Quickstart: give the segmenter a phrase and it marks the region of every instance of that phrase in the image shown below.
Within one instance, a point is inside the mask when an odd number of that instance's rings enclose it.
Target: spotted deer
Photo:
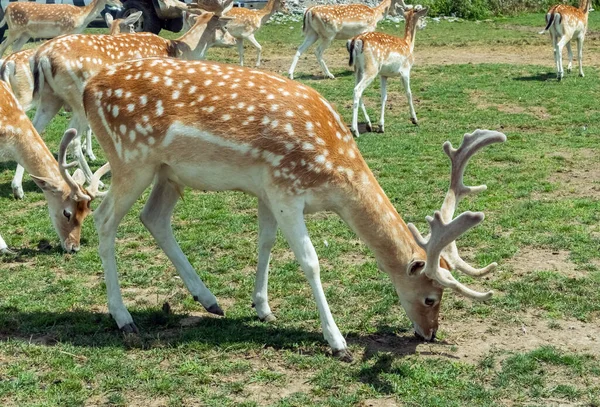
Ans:
[[[119,7],[123,6],[119,0],[93,0],[89,5],[82,7],[66,4],[41,4],[33,2],[13,2],[7,6],[3,20],[0,22],[0,26],[8,25],[7,37],[0,45],[0,57],[5,51],[11,44],[13,52],[20,50],[27,41],[32,38],[53,38],[61,35],[82,32],[93,19],[108,5]]]
[[[234,8],[227,12],[226,16],[234,18],[227,26],[228,31],[236,40],[241,67],[244,65],[244,39],[248,40],[257,50],[257,58],[256,67],[260,67],[262,47],[255,38],[254,35],[260,28],[264,24],[268,21],[273,14],[278,11],[289,13],[283,0],[269,0],[262,10],[252,10],[240,7]]]
[[[583,44],[587,28],[589,11],[592,10],[592,0],[580,0],[578,9],[572,6],[561,4],[556,5],[550,8],[546,16],[546,27],[538,34],[543,34],[548,31],[550,32],[554,53],[555,62],[557,71],[557,78],[560,82],[564,75],[562,60],[562,52],[566,44],[569,60],[567,70],[570,74],[572,67],[573,55],[571,47],[571,41],[574,37],[577,42],[578,59],[579,69],[579,76],[584,77],[582,57],[583,55]]]
[[[304,14],[302,31],[305,38],[303,43],[299,47],[294,57],[288,73],[290,78],[294,79],[294,72],[301,54],[314,43],[320,40],[315,52],[318,61],[326,77],[334,79],[334,75],[329,70],[323,58],[323,53],[331,44],[333,40],[349,39],[362,33],[374,31],[378,22],[389,14],[393,16],[397,14],[397,5],[407,7],[403,0],[382,0],[378,6],[372,7],[363,4],[319,5],[308,8]]]
[[[355,37],[347,42],[347,48],[350,55],[349,62],[350,67],[354,65],[356,82],[353,95],[353,113],[351,129],[355,137],[359,137],[358,124],[358,110],[360,104],[367,123],[367,130],[372,132],[372,126],[362,99],[362,95],[364,91],[379,74],[381,86],[381,112],[379,124],[379,131],[384,133],[384,116],[387,99],[387,77],[401,76],[408,101],[412,124],[418,124],[410,87],[410,73],[414,60],[414,44],[417,27],[421,18],[427,14],[428,9],[417,6],[404,12],[405,22],[405,32],[404,39],[378,32],[368,32]]]
[[[99,179],[109,168],[104,167],[93,175],[91,184],[88,188],[84,188],[84,178],[81,170],[77,169],[72,177],[68,171],[74,166],[65,162],[66,146],[61,146],[58,163],[35,129],[9,88],[8,84],[0,81],[0,159],[19,162],[30,174],[33,180],[42,191],[47,201],[50,217],[54,227],[59,236],[63,249],[68,252],[75,252],[79,250],[81,229],[83,221],[90,213],[89,201],[103,194],[98,192]],[[8,247],[0,236],[0,252],[8,252]]]
[[[201,280],[174,238],[171,226],[173,208],[186,187],[202,190],[231,190],[244,191],[258,198],[258,263],[253,302],[260,320],[274,319],[268,302],[267,287],[270,254],[279,226],[305,274],[315,297],[324,335],[335,355],[345,360],[351,360],[345,341],[332,316],[321,284],[319,262],[304,221],[304,214],[327,210],[337,213],[374,252],[380,268],[390,276],[401,302],[419,335],[428,340],[435,337],[443,289],[447,287],[470,298],[484,300],[491,297],[492,292],[479,293],[456,281],[449,270],[455,268],[473,276],[483,275],[496,267],[495,263],[477,271],[459,257],[454,241],[464,232],[483,220],[483,213],[466,212],[453,219],[455,209],[460,200],[470,193],[484,190],[485,186],[471,188],[463,185],[463,172],[471,155],[484,146],[506,140],[502,133],[484,130],[465,135],[462,145],[456,151],[448,141],[443,148],[452,161],[451,185],[441,210],[430,219],[432,234],[428,240],[422,238],[414,227],[406,225],[380,186],[361,155],[352,135],[332,106],[316,91],[300,83],[258,70],[202,61],[184,61],[166,58],[150,58],[116,64],[102,70],[87,82],[83,96],[87,118],[111,166],[112,181],[105,198],[93,214],[99,237],[99,251],[105,274],[109,311],[124,332],[138,331],[121,298],[115,254],[115,239],[118,224],[148,186],[154,182],[151,194],[141,214],[141,220],[171,261],[194,298],[210,312],[223,315],[216,298]],[[114,109],[131,113],[113,115]]]
[[[45,43],[38,50],[33,61],[35,84],[34,97],[38,97],[38,107],[32,123],[40,133],[64,104],[71,106],[73,113],[69,127],[75,128],[78,134],[74,141],[74,154],[87,179],[91,179],[91,171],[81,151],[80,134],[88,127],[82,103],[82,93],[86,81],[103,67],[125,60],[155,56],[176,57],[186,59],[199,59],[204,57],[208,48],[217,43],[233,46],[236,40],[224,30],[224,25],[230,20],[226,17],[218,17],[211,13],[204,13],[196,18],[195,24],[187,33],[175,40],[168,40],[150,33],[122,34],[116,36],[75,34],[58,38]],[[111,115],[131,115],[130,106],[125,106],[122,110],[115,105]],[[151,77],[145,74],[144,78],[155,86],[161,87],[167,84],[160,83],[160,77]]]
[[[123,33],[135,33],[134,24],[138,21],[142,14],[142,11],[138,11],[133,13],[122,19],[114,19],[110,13],[105,13],[105,20],[109,29],[109,35],[117,35]]]
[[[36,52],[38,48],[33,48],[16,52],[8,56],[0,66],[0,78],[9,84],[14,94],[24,111],[28,111],[36,107],[35,100],[33,97],[34,86],[33,75],[30,66],[30,60]],[[116,35],[123,31],[127,32],[132,24],[140,17],[141,11],[133,14],[124,19],[113,19],[111,15],[107,13],[105,18],[110,29],[110,35]],[[16,199],[23,199],[24,193],[22,185],[22,181],[24,174],[24,168],[18,164],[12,183],[13,195]],[[91,131],[86,131],[86,153],[91,161],[96,159],[92,149],[92,136]]]

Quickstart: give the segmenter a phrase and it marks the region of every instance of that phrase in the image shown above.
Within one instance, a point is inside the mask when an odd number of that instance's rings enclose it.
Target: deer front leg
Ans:
[[[6,243],[3,239],[1,235],[0,237],[0,253],[3,254],[14,254],[8,247]]]
[[[2,57],[4,53],[10,45],[14,43],[19,37],[12,34],[10,28],[7,33],[7,37],[4,40],[0,45],[0,58]]]
[[[17,167],[11,185],[13,191],[13,195],[15,199],[24,199],[24,193],[22,185],[22,181],[24,173],[24,167],[17,163]]]
[[[335,79],[334,75],[330,72],[323,58],[324,51],[328,48],[333,40],[332,38],[323,38],[315,50],[315,54],[318,61],[326,77],[331,79]]]
[[[323,332],[325,338],[331,347],[334,355],[344,361],[352,361],[352,356],[348,350],[345,339],[341,334],[333,318],[324,293],[320,278],[320,270],[318,258],[309,236],[303,217],[303,212],[302,208],[294,207],[295,204],[283,206],[283,200],[278,200],[278,205],[272,206],[273,212],[284,235],[311,286],[313,294],[317,304]]]
[[[577,38],[578,61],[579,69],[579,75],[580,77],[584,77],[583,66],[583,58],[582,60],[583,54],[583,49],[584,37],[582,36]]]
[[[158,173],[150,196],[140,216],[141,221],[150,232],[175,267],[182,280],[195,300],[201,303],[208,312],[219,315],[225,315],[219,306],[215,297],[202,281],[174,238],[171,225],[171,221],[173,210],[180,196],[181,187],[169,179],[167,167],[163,167]]]
[[[387,77],[382,76],[380,77],[381,91],[381,111],[379,125],[379,132],[382,133],[384,132],[384,121],[385,109],[387,101]]]
[[[153,173],[148,171],[138,171],[125,177],[113,172],[112,182],[109,191],[99,206],[94,212],[94,220],[99,239],[99,254],[103,265],[108,301],[108,310],[120,329],[126,333],[137,333],[138,329],[124,303],[120,291],[115,253],[115,241],[118,225],[124,216],[153,179]]]
[[[236,38],[236,43],[238,51],[240,66],[244,66],[244,48],[243,39],[241,38],[237,39]]]
[[[567,42],[566,46],[567,50],[568,58],[568,63],[567,72],[570,73],[571,73],[572,69],[573,55],[570,42]]]
[[[253,305],[261,321],[271,322],[276,319],[272,313],[268,303],[268,280],[269,264],[272,247],[275,244],[277,231],[277,221],[268,207],[262,200],[259,200],[258,207],[259,237],[259,243],[258,262],[254,293],[253,294]]]
[[[31,37],[25,34],[22,34],[13,44],[12,49],[12,53],[19,52],[22,48],[27,42]]]
[[[405,90],[407,98],[409,105],[411,120],[413,124],[418,126],[417,116],[414,107],[412,97],[412,93],[410,87],[410,71],[406,72],[401,72],[401,77]]]
[[[351,127],[351,131],[357,139],[360,135],[358,128],[358,109],[361,107],[367,123],[367,130],[372,132],[372,126],[364,104],[362,99],[362,95],[364,91],[371,83],[376,76],[370,75],[362,70],[356,70],[356,83],[353,94],[353,115]]]
[[[308,47],[309,47],[313,44],[318,40],[318,36],[316,32],[310,31],[305,38],[304,42],[300,45],[294,57],[291,65],[288,72],[290,79],[294,79],[294,74],[295,68],[297,64],[302,53],[304,53]]]

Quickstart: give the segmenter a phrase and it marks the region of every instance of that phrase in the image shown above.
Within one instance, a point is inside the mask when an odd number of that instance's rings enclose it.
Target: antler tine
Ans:
[[[106,163],[96,171],[93,175],[89,186],[87,189],[88,195],[93,199],[102,197],[106,195],[108,191],[99,191],[100,180],[104,175],[110,171],[110,163]]]
[[[71,189],[71,195],[77,200],[91,200],[90,197],[82,193],[79,185],[73,178],[67,169],[77,166],[77,162],[67,163],[66,161],[67,147],[77,135],[77,131],[72,128],[65,131],[59,149],[59,171],[64,180]]]

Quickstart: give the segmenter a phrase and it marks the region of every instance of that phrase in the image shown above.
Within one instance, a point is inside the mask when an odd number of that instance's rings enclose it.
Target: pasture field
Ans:
[[[417,34],[411,86],[420,127],[410,124],[406,99],[399,79],[390,80],[385,134],[364,133],[356,143],[402,217],[425,231],[425,217],[440,207],[449,181],[449,164],[440,146],[448,139],[457,147],[464,133],[483,127],[506,132],[508,142],[486,148],[471,161],[465,177],[468,184],[486,183],[489,190],[461,203],[461,210],[485,211],[486,220],[458,241],[459,249],[477,266],[498,261],[498,271],[478,281],[460,275],[460,280],[481,289],[493,289],[496,295],[487,303],[474,303],[448,291],[444,297],[437,342],[428,344],[417,340],[387,276],[378,271],[372,254],[335,214],[323,213],[308,216],[308,226],[321,262],[323,283],[333,314],[356,359],[351,365],[332,358],[321,333],[317,311],[309,285],[280,235],[271,260],[270,303],[278,319],[270,325],[259,321],[250,305],[257,254],[257,215],[255,198],[238,193],[216,193],[188,190],[176,209],[173,222],[176,238],[227,314],[224,318],[209,315],[190,296],[170,263],[137,218],[145,199],[138,202],[121,225],[116,246],[123,295],[142,334],[125,338],[108,315],[102,269],[97,252],[98,241],[91,217],[85,223],[81,253],[64,255],[48,216],[43,195],[26,175],[24,201],[13,201],[10,186],[14,163],[0,164],[1,233],[16,255],[0,257],[0,405],[5,406],[427,406],[503,406],[600,405],[600,45],[600,13],[590,13],[590,28],[584,48],[585,79],[569,73],[562,82],[556,82],[549,36],[536,35],[545,22],[542,14],[480,22],[432,22]],[[345,45],[341,40],[326,52],[326,59],[337,80],[323,80],[311,48],[299,61],[296,78],[321,92],[350,124],[353,75],[347,68]],[[301,22],[269,23],[256,37],[264,47],[263,69],[286,73],[300,38]],[[69,116],[65,112],[47,129],[45,139],[55,153]],[[379,118],[378,80],[364,94],[374,124]],[[236,64],[235,49],[212,49],[208,58]],[[388,33],[402,33],[402,23],[385,22],[379,27]],[[255,51],[246,46],[246,63],[254,63]],[[98,146],[95,169],[105,161]]]

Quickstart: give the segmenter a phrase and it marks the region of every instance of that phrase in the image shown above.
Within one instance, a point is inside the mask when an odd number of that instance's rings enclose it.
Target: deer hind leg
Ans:
[[[564,76],[563,64],[562,59],[563,48],[564,48],[567,42],[567,40],[565,36],[564,36],[557,42],[556,47],[556,51],[557,73],[557,78],[560,82]]]
[[[412,94],[410,86],[410,71],[405,71],[400,73],[401,78],[404,86],[407,98],[409,105],[411,120],[413,124],[418,126],[418,123],[416,114],[413,103]]]
[[[11,185],[13,193],[14,199],[24,199],[24,193],[22,185],[22,181],[24,173],[24,167],[17,163],[17,167]]]
[[[333,38],[323,38],[315,50],[315,54],[320,65],[326,77],[331,79],[335,79],[334,75],[330,72],[323,58],[324,51],[332,44]]]
[[[351,130],[356,138],[360,136],[358,129],[358,112],[359,106],[362,110],[367,124],[367,130],[372,132],[372,127],[371,122],[366,110],[362,97],[364,91],[372,82],[375,79],[376,75],[371,74],[361,69],[356,69],[356,82],[353,94],[353,114]]]
[[[314,31],[311,30],[306,36],[304,41],[299,47],[294,57],[291,65],[288,72],[290,79],[294,79],[294,72],[297,64],[302,53],[304,53],[306,50],[308,48],[318,40],[318,34]]]
[[[19,34],[13,34],[11,29],[9,29],[7,33],[7,37],[4,40],[0,45],[0,59],[4,53],[10,45],[14,43],[19,39],[21,35]]]
[[[381,93],[381,110],[379,124],[379,132],[382,133],[384,132],[384,121],[385,109],[387,101],[387,77],[383,76],[380,77]]]
[[[240,65],[240,66],[244,66],[244,48],[243,39],[241,38],[237,39],[236,38],[236,43],[239,57]]]
[[[202,281],[176,241],[171,226],[172,213],[183,189],[180,185],[169,179],[169,167],[162,167],[156,176],[155,183],[149,198],[140,216],[141,221],[150,232],[175,267],[182,280],[196,301],[200,302],[207,311],[219,315],[224,315],[215,297]]]
[[[22,48],[27,42],[31,37],[30,37],[26,34],[22,34],[13,44],[12,48],[12,52],[14,53],[21,50]]]
[[[583,35],[577,38],[578,63],[579,69],[579,75],[580,77],[584,77],[583,66],[583,61],[582,56],[583,58],[583,49],[584,37]]]
[[[303,208],[298,205],[285,205],[285,200],[276,199],[272,205],[272,212],[275,216],[285,237],[311,286],[314,297],[316,301],[324,336],[331,347],[335,356],[345,361],[351,361],[352,357],[347,348],[346,342],[339,330],[334,320],[327,302],[320,278],[320,270],[318,258],[307,231],[303,216]]]
[[[8,247],[6,243],[3,239],[1,235],[0,237],[0,254],[13,254],[13,253]]]
[[[248,37],[248,39],[251,43],[257,50],[257,58],[256,67],[260,67],[261,61],[262,46],[261,46],[255,38],[254,35],[252,35]]]
[[[570,73],[571,73],[572,69],[573,55],[571,46],[571,42],[570,41],[566,43],[567,52],[568,56],[568,63],[567,72]]]
[[[276,240],[277,228],[277,221],[268,206],[260,199],[258,205],[259,238],[258,247],[259,245],[257,271],[254,291],[253,296],[253,305],[261,321],[269,322],[276,319],[272,313],[268,301],[268,280],[269,264],[271,252]]]
[[[99,255],[103,265],[108,301],[108,309],[120,329],[126,333],[133,333],[138,331],[129,312],[123,302],[119,285],[115,252],[115,240],[118,226],[124,216],[151,182],[154,174],[146,169],[139,169],[134,172],[122,174],[113,171],[112,181],[109,191],[99,206],[94,212],[94,220],[99,239]]]
[[[62,100],[61,100],[52,94],[48,86],[45,86],[38,98],[38,100],[36,112],[32,122],[37,132],[41,134],[49,122],[56,116],[63,104]]]

